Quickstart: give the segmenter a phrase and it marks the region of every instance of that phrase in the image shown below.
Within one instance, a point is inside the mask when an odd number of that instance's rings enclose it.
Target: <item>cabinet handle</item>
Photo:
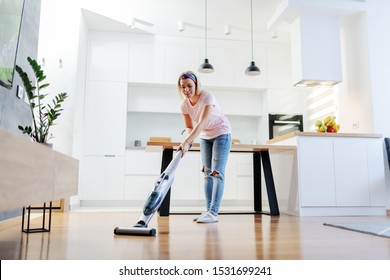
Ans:
[[[108,154],[104,155],[106,157],[115,157],[115,155],[106,155]]]

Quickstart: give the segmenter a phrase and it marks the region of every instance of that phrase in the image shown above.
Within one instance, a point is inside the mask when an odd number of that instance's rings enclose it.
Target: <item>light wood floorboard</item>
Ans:
[[[275,260],[336,260],[340,259],[355,260],[390,260],[390,239],[324,226],[323,222],[386,221],[390,222],[390,216],[377,217],[299,217],[282,214],[279,218],[266,215],[239,215],[227,214],[219,216],[219,222],[214,224],[199,224],[192,221],[195,215],[172,215],[168,217],[153,216],[150,226],[156,228],[158,234],[154,237],[140,236],[114,236],[113,231],[116,226],[131,226],[138,220],[139,212],[112,212],[75,212],[53,213],[51,233],[22,233],[20,225],[11,225],[0,232],[0,259],[5,260],[37,260],[41,259],[60,260],[220,260],[254,260],[258,259]],[[40,221],[38,217],[33,222]]]

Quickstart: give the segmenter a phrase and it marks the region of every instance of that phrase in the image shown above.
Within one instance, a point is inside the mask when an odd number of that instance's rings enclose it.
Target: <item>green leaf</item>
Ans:
[[[51,84],[47,83],[45,84],[44,84],[40,86],[39,85],[39,90],[40,90],[49,86]]]
[[[19,125],[18,127],[24,134],[28,134],[35,142],[45,143],[51,136],[49,138],[49,130],[52,125],[55,125],[54,121],[59,117],[62,111],[61,104],[69,96],[65,92],[57,94],[52,100],[52,106],[44,102],[45,97],[49,94],[41,94],[39,91],[49,86],[49,82],[41,85],[39,83],[46,79],[46,77],[42,68],[35,59],[28,57],[27,60],[34,73],[36,78],[34,83],[30,80],[28,75],[20,66],[16,65],[15,69],[22,81],[30,104],[31,114],[33,121],[33,125],[24,127]]]

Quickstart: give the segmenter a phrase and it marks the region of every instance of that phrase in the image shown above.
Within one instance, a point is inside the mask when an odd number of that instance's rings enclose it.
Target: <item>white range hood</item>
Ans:
[[[276,10],[273,17],[268,21],[268,29],[276,31],[278,30],[289,31],[291,36],[292,74],[294,86],[332,86],[342,81],[342,72],[340,34],[340,17],[353,14],[364,10],[364,4],[349,0],[329,0],[325,1],[313,0],[284,0]]]
[[[339,16],[313,15],[306,14],[298,16],[292,23],[290,31],[291,37],[292,68],[293,86],[316,86],[318,85],[329,86],[334,85],[342,81],[341,53],[339,20]]]

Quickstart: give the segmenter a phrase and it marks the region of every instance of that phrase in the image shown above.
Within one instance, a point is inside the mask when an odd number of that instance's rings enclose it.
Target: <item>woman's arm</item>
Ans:
[[[189,115],[185,114],[183,114],[187,132],[187,137],[184,142],[181,143],[180,147],[181,151],[182,149],[183,155],[188,151],[189,147],[192,143],[206,126],[208,120],[212,113],[212,110],[214,105],[210,104],[203,107],[202,113],[201,113],[199,121],[195,127],[193,127],[193,123]]]

